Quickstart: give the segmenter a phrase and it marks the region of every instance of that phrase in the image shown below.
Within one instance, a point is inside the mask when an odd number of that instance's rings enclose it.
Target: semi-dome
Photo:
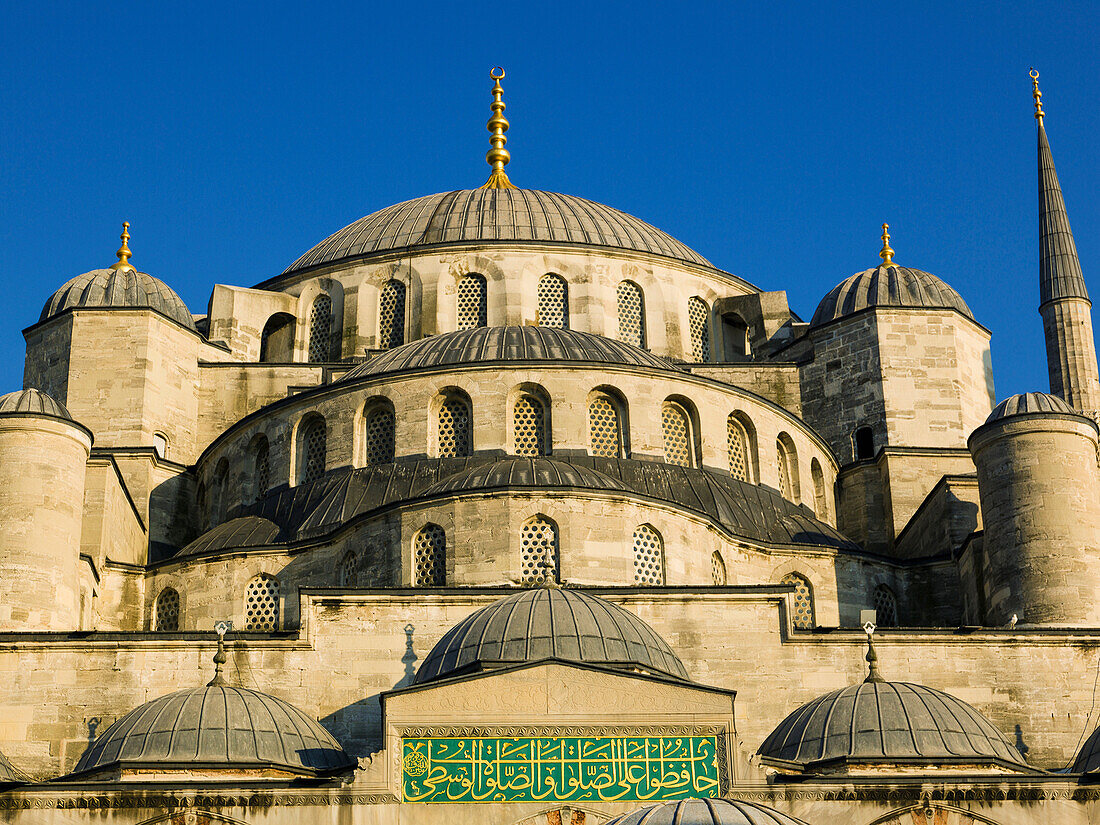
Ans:
[[[283,274],[288,274],[326,264],[362,258],[376,254],[446,244],[532,242],[626,250],[665,257],[707,268],[714,268],[705,258],[664,232],[635,217],[605,205],[574,196],[536,190],[483,188],[433,194],[393,205],[359,219],[325,239],[296,260]]]
[[[72,421],[73,419],[66,407],[44,392],[34,388],[23,389],[0,396],[0,414],[32,414],[45,415]]]
[[[984,423],[988,423],[1016,415],[1043,413],[1052,413],[1076,415],[1081,415],[1081,412],[1075,409],[1062,399],[1050,394],[1038,392],[1030,392],[1011,396],[1000,402],[991,412]]]
[[[890,263],[852,275],[829,291],[819,304],[811,321],[811,327],[816,327],[874,306],[935,309],[953,309],[974,321],[974,315],[957,291],[931,273]]]
[[[169,287],[157,278],[130,268],[118,269],[108,268],[94,270],[78,276],[63,284],[47,301],[41,313],[39,321],[44,321],[71,308],[148,308],[156,311],[185,327],[192,330],[196,328],[190,312],[180,297]]]
[[[663,639],[641,619],[623,608],[585,592],[554,587],[537,587],[515,593],[473,613],[451,628],[433,648],[417,671],[415,683],[419,684],[476,671],[550,658],[649,673],[686,680],[688,675],[684,665]]]
[[[424,496],[465,491],[525,487],[570,487],[627,492],[628,488],[621,481],[592,468],[543,457],[510,457],[490,463],[470,467],[445,478],[423,492]]]
[[[656,803],[622,815],[609,821],[606,825],[807,825],[803,821],[789,816],[769,807],[739,800],[727,799],[686,799],[682,800]]]
[[[651,369],[670,370],[675,368],[670,362],[631,344],[594,334],[545,326],[500,326],[496,327],[481,327],[437,335],[411,342],[381,354],[347,372],[341,380],[349,380],[421,368],[499,361],[565,361],[623,365]]]

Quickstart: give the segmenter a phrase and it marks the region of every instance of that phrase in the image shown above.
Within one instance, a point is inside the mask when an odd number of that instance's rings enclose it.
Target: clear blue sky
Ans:
[[[0,392],[21,386],[24,327],[33,323],[50,293],[69,277],[112,263],[122,220],[130,220],[135,265],[165,280],[200,314],[215,282],[249,286],[281,271],[308,247],[360,216],[404,199],[484,182],[490,65],[505,65],[512,180],[520,186],[575,194],[618,207],[669,231],[718,265],[767,289],[786,289],[793,309],[808,319],[821,296],[844,277],[878,262],[880,223],[889,221],[898,262],[936,273],[959,290],[992,333],[997,395],[1048,387],[1037,303],[1036,160],[1028,66],[1041,69],[1048,131],[1090,290],[1100,295],[1100,158],[1095,139],[1100,130],[1100,11],[1091,3],[744,4],[740,3],[470,3],[238,4],[7,3],[0,12],[0,227],[8,317],[0,327]]]

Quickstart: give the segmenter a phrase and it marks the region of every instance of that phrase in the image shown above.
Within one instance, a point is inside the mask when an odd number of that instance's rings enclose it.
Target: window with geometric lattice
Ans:
[[[358,581],[358,560],[354,552],[348,551],[342,558],[339,569],[339,587],[353,587],[357,586]]]
[[[537,325],[568,329],[569,325],[568,294],[568,285],[564,278],[555,274],[547,274],[540,279],[537,289]]]
[[[180,598],[178,592],[170,587],[165,587],[157,597],[154,611],[155,617],[154,629],[158,631],[174,632],[179,630],[180,608]]]
[[[439,457],[458,457],[472,455],[472,434],[470,406],[463,398],[452,396],[446,398],[439,408],[437,429]]]
[[[327,427],[323,418],[313,417],[300,427],[299,433],[300,445],[301,467],[300,484],[307,484],[319,479],[324,475],[327,458]]]
[[[253,579],[247,586],[245,600],[245,630],[274,631],[279,629],[280,599],[280,588],[278,580],[272,576],[264,574]]]
[[[717,586],[723,586],[727,584],[727,573],[724,561],[720,553],[717,550],[712,553],[712,576],[713,584]]]
[[[253,502],[258,501],[267,491],[270,485],[270,460],[268,439],[261,434],[255,438],[253,444]]]
[[[520,536],[521,580],[522,584],[536,584],[546,581],[559,582],[559,555],[557,526],[549,519],[541,515],[533,518],[523,525]]]
[[[606,457],[623,457],[623,438],[618,405],[606,395],[596,395],[590,402],[588,412],[590,455]]]
[[[793,615],[793,626],[800,629],[810,629],[814,627],[814,614],[812,590],[810,583],[806,578],[796,573],[790,573],[783,577],[780,583],[796,585],[792,599]]]
[[[898,626],[898,615],[896,595],[887,585],[881,584],[875,588],[873,596],[873,606],[876,611],[876,626],[885,628]]]
[[[786,446],[781,440],[777,440],[776,445],[776,459],[778,472],[779,488],[780,495],[789,500],[793,499],[791,479],[791,460]]]
[[[413,584],[418,587],[440,587],[446,584],[446,539],[444,529],[436,524],[428,523],[413,538]]]
[[[457,293],[457,327],[460,330],[487,326],[486,282],[484,277],[478,274],[470,274],[465,276],[458,282]]]
[[[514,440],[514,454],[520,456],[537,456],[549,454],[545,410],[543,403],[536,397],[527,394],[518,396],[514,405],[513,416]]]
[[[330,359],[331,351],[332,304],[331,298],[323,292],[314,300],[310,312],[308,348],[308,363],[324,363]]]
[[[749,481],[748,435],[744,426],[738,418],[736,413],[731,413],[727,419],[728,458],[730,472],[733,477],[742,481]]]
[[[386,349],[399,346],[404,343],[406,288],[404,284],[395,280],[389,280],[381,291],[379,302],[379,348]]]
[[[364,458],[366,466],[374,466],[393,462],[395,454],[395,415],[389,408],[379,406],[374,408],[366,414],[364,422]]]
[[[618,286],[616,293],[618,314],[619,340],[642,348],[646,347],[646,336],[643,293],[638,285],[630,281],[621,281]]]
[[[662,429],[664,448],[664,455],[666,463],[684,466],[693,466],[692,455],[692,437],[689,418],[685,409],[677,403],[666,401],[662,407]]]
[[[633,533],[632,539],[633,553],[634,583],[644,585],[664,585],[663,550],[663,544],[660,534],[648,524],[638,526]]]
[[[688,316],[693,358],[696,362],[705,363],[710,361],[709,308],[701,298],[693,296],[688,301]]]

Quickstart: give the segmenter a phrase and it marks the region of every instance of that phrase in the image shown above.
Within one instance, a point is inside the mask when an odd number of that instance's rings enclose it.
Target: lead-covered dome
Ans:
[[[540,242],[643,252],[709,268],[714,265],[682,243],[640,219],[610,207],[578,197],[550,192],[516,188],[460,190],[421,197],[381,209],[343,228],[309,250],[283,272],[288,274],[318,266],[387,252],[446,244],[508,242]]]
[[[46,393],[34,388],[23,389],[0,396],[0,414],[26,414],[45,415],[70,421],[74,420],[66,407]]]
[[[1074,773],[1093,773],[1100,769],[1100,728],[1096,728],[1084,743],[1076,756],[1070,771]]]
[[[1041,413],[1050,413],[1076,415],[1082,415],[1080,411],[1075,409],[1062,399],[1050,394],[1038,392],[1029,392],[1008,397],[997,405],[991,412],[984,423],[988,423],[1012,416]]]
[[[39,323],[72,308],[145,308],[154,310],[192,331],[196,328],[190,312],[181,298],[167,285],[153,276],[131,269],[109,269],[94,270],[80,275],[63,284],[47,301],[41,313]]]
[[[974,315],[957,291],[933,274],[920,270],[889,264],[854,274],[830,290],[818,305],[810,325],[816,327],[874,306],[933,309],[952,309],[974,321]]]
[[[552,587],[536,587],[510,595],[473,613],[451,628],[433,648],[417,672],[414,683],[420,684],[485,669],[547,659],[557,659],[649,673],[686,680],[688,675],[684,665],[663,639],[641,619],[621,607],[582,591]]]
[[[802,821],[789,816],[769,807],[733,799],[686,799],[649,805],[610,820],[606,825],[807,825]]]

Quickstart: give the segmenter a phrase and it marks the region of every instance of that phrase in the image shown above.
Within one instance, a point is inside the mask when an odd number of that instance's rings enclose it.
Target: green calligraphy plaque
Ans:
[[[693,797],[712,798],[720,793],[720,740],[718,735],[701,736],[621,736],[404,738],[402,756],[402,795],[405,802],[455,803],[478,802],[665,800]]]

